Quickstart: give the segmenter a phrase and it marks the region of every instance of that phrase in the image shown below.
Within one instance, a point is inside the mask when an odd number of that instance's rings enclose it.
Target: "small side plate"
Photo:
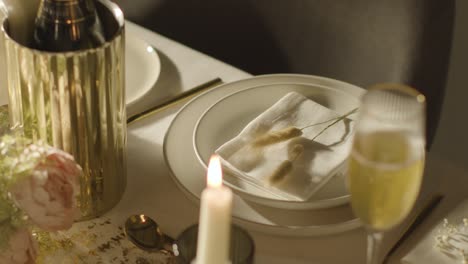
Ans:
[[[150,91],[158,80],[161,69],[160,59],[155,49],[143,40],[132,34],[127,34],[126,37],[126,103],[127,107],[135,103]]]

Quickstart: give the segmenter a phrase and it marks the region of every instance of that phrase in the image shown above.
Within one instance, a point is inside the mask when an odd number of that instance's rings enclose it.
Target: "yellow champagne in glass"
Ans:
[[[425,97],[415,89],[402,84],[386,83],[388,84],[380,84],[370,88],[361,99],[361,104],[356,122],[354,139],[348,165],[348,183],[351,196],[351,203],[353,210],[365,225],[367,232],[367,264],[381,264],[379,251],[384,232],[402,222],[412,209],[419,192],[423,175],[425,151]]]
[[[424,164],[424,144],[417,139],[403,132],[393,131],[377,131],[366,134],[356,134],[353,147],[349,161],[349,186],[353,209],[356,215],[370,228],[376,231],[382,231],[387,230],[400,223],[410,212],[418,195],[422,179]]]

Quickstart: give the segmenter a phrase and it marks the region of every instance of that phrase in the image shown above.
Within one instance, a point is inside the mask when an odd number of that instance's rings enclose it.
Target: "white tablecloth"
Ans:
[[[163,229],[172,236],[179,234],[184,228],[197,221],[198,215],[198,207],[187,199],[172,180],[162,152],[164,134],[176,112],[176,108],[139,122],[129,127],[129,160],[127,192],[119,205],[108,215],[122,220],[131,213],[143,212],[157,219]],[[308,238],[280,237],[251,231],[257,244],[257,264],[294,263],[365,263],[366,238],[363,228],[338,235]],[[181,83],[182,91],[214,77],[220,77],[226,82],[249,77],[250,75],[193,50],[148,31],[133,24],[129,24],[128,29],[136,32],[149,42],[158,48],[163,57],[162,68],[168,70],[166,62],[173,62]],[[425,231],[451,207],[467,195],[460,184],[468,184],[468,173],[439,157],[431,152],[427,158],[427,166],[421,201],[426,199],[428,195],[437,191],[448,194],[437,209],[390,259],[390,263],[399,263],[402,256],[411,249]],[[405,224],[389,233],[385,239],[382,249],[383,254],[396,242],[405,226]],[[164,89],[169,95],[176,92],[167,91],[167,85],[173,83],[176,75],[167,73],[168,79],[164,80],[164,74],[156,90]],[[417,203],[415,208],[417,212],[421,203]]]
[[[128,129],[128,184],[121,202],[101,219],[110,219],[113,224],[121,226],[129,215],[143,213],[156,219],[163,231],[174,237],[191,224],[196,223],[198,218],[198,206],[185,197],[173,181],[163,155],[163,139],[166,131],[178,108],[175,108],[130,125]],[[156,48],[161,59],[161,74],[155,86],[148,95],[128,110],[129,115],[139,112],[155,104],[214,78],[219,77],[227,82],[250,77],[249,74],[134,24],[128,21],[127,30],[138,35]],[[256,244],[256,264],[303,263],[364,263],[366,242],[364,229],[358,229],[348,232],[331,236],[304,238],[282,237],[259,233],[253,230],[249,230],[253,236]],[[438,191],[448,195],[437,209],[402,246],[391,259],[390,263],[399,263],[402,256],[408,252],[418,241],[426,230],[466,195],[466,187],[468,183],[468,173],[456,167],[431,152],[428,157],[424,189],[421,196]],[[400,235],[402,226],[389,233],[384,241],[383,252],[389,249]],[[5,86],[0,86],[0,101],[5,102]]]

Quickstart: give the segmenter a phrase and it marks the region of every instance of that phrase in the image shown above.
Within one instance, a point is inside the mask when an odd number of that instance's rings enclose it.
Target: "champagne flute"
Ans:
[[[367,264],[374,264],[379,263],[379,247],[384,232],[401,223],[411,210],[418,196],[424,168],[425,150],[425,97],[413,88],[403,85],[390,83],[377,85],[368,90],[363,97],[356,124],[353,145],[348,163],[348,181],[353,211],[363,222],[367,230],[368,235],[367,246]]]

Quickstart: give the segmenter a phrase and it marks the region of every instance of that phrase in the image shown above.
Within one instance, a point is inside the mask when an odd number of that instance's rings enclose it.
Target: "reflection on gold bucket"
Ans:
[[[109,210],[120,200],[126,186],[126,140],[125,77],[125,46],[124,19],[121,11],[116,5],[106,0],[100,0],[97,7],[106,32],[107,42],[102,46],[95,49],[73,52],[53,53],[34,50],[20,44],[10,37],[7,20],[3,22],[2,33],[5,38],[8,84],[10,121],[12,129],[22,131],[26,136],[36,140],[42,140],[56,147],[71,153],[82,167],[84,173],[81,182],[80,208],[82,212],[82,220],[98,216]]]

